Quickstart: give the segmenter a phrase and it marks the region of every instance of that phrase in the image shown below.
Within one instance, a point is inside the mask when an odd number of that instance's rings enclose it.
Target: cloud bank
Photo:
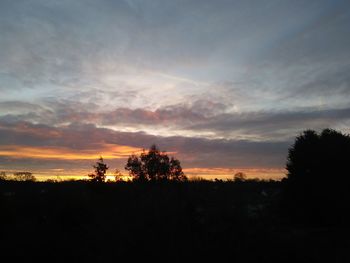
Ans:
[[[305,129],[335,128],[350,133],[350,62],[350,4],[347,0],[289,1],[154,1],[150,2],[134,0],[117,1],[101,0],[56,1],[50,0],[17,1],[3,0],[0,5],[0,168],[13,169],[23,164],[36,168],[49,169],[53,167],[76,167],[84,165],[94,156],[103,153],[115,161],[116,166],[122,167],[124,153],[129,153],[156,143],[163,149],[177,153],[187,169],[211,169],[219,173],[221,168],[228,172],[236,167],[256,169],[283,169],[288,148],[296,135]]]

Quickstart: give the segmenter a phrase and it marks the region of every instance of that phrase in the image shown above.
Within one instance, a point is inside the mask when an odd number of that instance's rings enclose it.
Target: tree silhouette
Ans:
[[[118,170],[120,169],[116,169],[114,173],[115,180],[116,182],[121,181],[123,181],[123,174]]]
[[[182,170],[181,166],[180,161],[172,157],[171,160],[165,152],[160,152],[156,145],[152,145],[147,153],[144,150],[139,157],[133,154],[129,157],[125,168],[133,178],[137,181],[155,181],[166,180],[183,181],[187,179]]]
[[[176,158],[171,157],[170,164],[170,171],[169,176],[171,180],[182,181],[186,181],[187,179],[187,178],[182,170],[182,168],[179,160],[175,159]]]
[[[242,172],[238,172],[234,174],[234,182],[242,182],[246,180],[246,174]]]
[[[34,181],[32,182],[36,181],[36,179],[34,175],[30,172],[16,172],[12,175],[14,175],[16,181]]]
[[[126,170],[129,171],[129,175],[133,177],[133,180],[138,181],[147,181],[147,176],[144,171],[144,169],[142,166],[142,165],[141,161],[139,157],[135,155],[131,155],[128,159],[126,164],[125,167]]]
[[[92,181],[97,182],[105,182],[106,177],[106,173],[109,168],[106,163],[104,163],[102,156],[101,156],[93,167],[95,169],[94,173],[88,175],[91,179]]]
[[[0,173],[0,181],[3,180],[7,180],[7,177],[6,172],[2,171]]]
[[[342,212],[345,208],[349,208],[349,203],[344,201],[350,197],[349,193],[350,181],[348,174],[348,170],[350,162],[350,136],[331,129],[325,129],[319,134],[312,130],[307,130],[297,136],[293,145],[289,150],[286,167],[287,171],[286,190],[285,195],[288,207],[292,212],[301,217],[307,218],[312,221],[316,220],[324,223],[327,222],[342,221],[344,217]]]

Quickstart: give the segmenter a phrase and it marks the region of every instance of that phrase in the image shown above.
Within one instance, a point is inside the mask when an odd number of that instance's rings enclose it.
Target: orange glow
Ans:
[[[142,149],[128,146],[117,145],[111,144],[105,144],[101,145],[97,145],[96,149],[75,150],[65,147],[42,147],[20,146],[16,145],[0,146],[0,156],[4,156],[14,158],[24,158],[47,159],[74,160],[93,160],[99,158],[100,155],[105,159],[117,159],[126,158],[132,154],[138,154],[142,152]]]
[[[242,172],[246,174],[248,179],[254,178],[265,179],[272,179],[279,180],[284,177],[286,173],[285,169],[271,168],[188,168],[184,170],[185,174],[190,178],[200,177],[206,179],[215,179],[213,178],[222,179],[233,179],[235,173]]]
[[[94,171],[91,169],[69,169],[55,168],[53,169],[30,169],[25,171],[32,172],[37,181],[42,181],[53,180],[58,182],[72,180],[88,180],[92,179],[87,175]],[[106,182],[115,182],[115,176],[111,168],[111,171],[108,171],[106,175]],[[7,174],[8,178],[13,179],[13,173],[20,171],[17,169],[6,169],[5,171]],[[129,181],[133,178],[126,173],[122,173],[122,175],[119,179],[123,181]]]
[[[198,177],[203,178],[208,180],[212,180],[216,178],[225,180],[228,179],[233,179],[234,174],[238,172],[242,172],[246,174],[248,179],[254,178],[265,179],[270,179],[279,180],[285,177],[286,171],[283,169],[272,168],[268,169],[269,168],[231,168],[188,168],[183,170],[189,179]],[[28,170],[36,177],[38,181],[45,181],[49,179],[58,181],[73,180],[83,180],[90,179],[87,175],[94,171],[91,169],[65,169],[55,168],[57,169],[33,170],[34,169]],[[106,181],[115,182],[115,178],[112,169],[106,173]],[[133,179],[127,173],[123,172],[121,179],[124,181],[128,181]],[[9,175],[19,170],[12,169],[10,170],[5,170]]]

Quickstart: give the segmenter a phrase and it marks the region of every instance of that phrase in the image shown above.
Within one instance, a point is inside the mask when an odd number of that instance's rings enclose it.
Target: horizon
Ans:
[[[212,168],[208,169],[198,168],[192,168],[183,170],[189,180],[203,179],[206,180],[233,180],[235,174],[240,172],[244,173],[247,179],[271,180],[275,180],[279,181],[285,177],[286,173],[286,169],[260,169],[238,168]],[[90,180],[89,176],[87,175],[93,173],[92,165],[91,169],[71,170],[58,169],[38,170],[27,170],[23,169],[1,170],[6,173],[8,179],[17,179],[12,175],[16,172],[31,172],[37,181],[41,181],[54,180],[59,182],[69,180]],[[106,174],[106,181],[115,181],[115,175],[113,167],[110,167]],[[132,180],[132,178],[126,171],[121,171],[124,181]]]
[[[320,131],[326,127],[350,134],[350,2],[345,0],[293,1],[176,1],[156,1],[148,2],[135,0],[97,1],[5,1],[0,1],[0,171],[30,171],[38,178],[75,177],[83,178],[92,172],[92,166],[100,155],[113,170],[118,169],[123,173],[128,156],[139,153],[153,144],[180,160],[186,176],[210,179],[232,179],[235,173],[244,172],[248,178],[281,179],[286,175],[285,167],[288,149],[299,134],[306,129]]]

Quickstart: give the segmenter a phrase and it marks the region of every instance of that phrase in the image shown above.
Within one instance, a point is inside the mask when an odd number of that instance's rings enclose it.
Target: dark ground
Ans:
[[[310,224],[296,224],[281,212],[282,182],[202,182],[141,184],[121,183],[94,184],[85,182],[40,183],[0,181],[0,258],[11,257],[6,262],[17,260],[32,262],[40,258],[50,262],[76,261],[81,262],[106,262],[129,261],[138,258],[167,261],[208,260],[212,259],[216,262],[338,262],[350,262],[349,228],[342,226],[317,226]]]

